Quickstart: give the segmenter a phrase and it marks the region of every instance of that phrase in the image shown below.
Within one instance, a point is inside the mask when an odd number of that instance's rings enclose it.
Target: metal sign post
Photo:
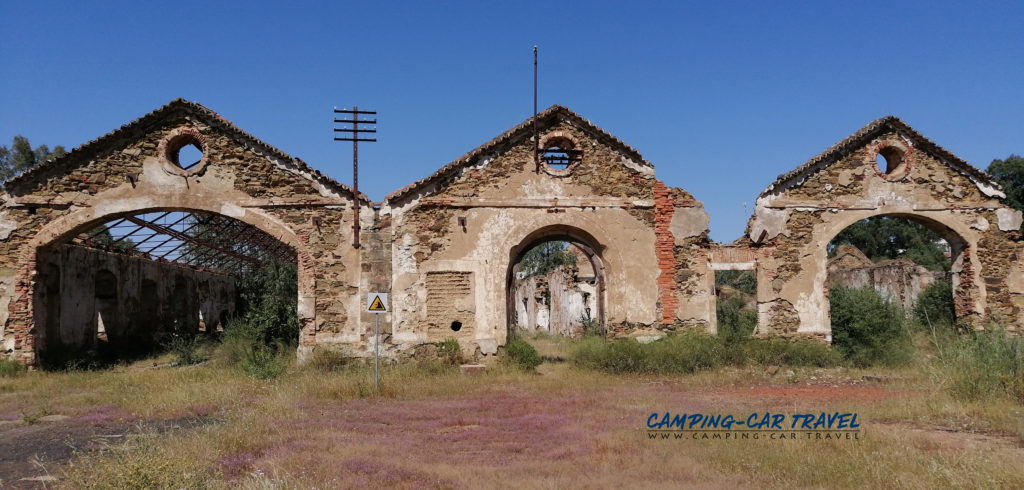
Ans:
[[[379,391],[379,319],[381,314],[388,312],[388,293],[371,292],[367,296],[367,312],[374,313],[374,376],[375,390]]]

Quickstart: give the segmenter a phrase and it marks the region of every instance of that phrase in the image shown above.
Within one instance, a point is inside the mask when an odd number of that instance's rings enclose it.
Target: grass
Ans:
[[[819,367],[789,344],[755,343],[748,348],[762,358],[742,363],[694,361],[692,374],[665,374],[658,367],[616,375],[559,362],[543,364],[543,376],[498,362],[481,375],[462,376],[457,369],[435,369],[413,364],[383,365],[381,390],[372,391],[371,366],[327,355],[299,369],[287,358],[285,372],[264,381],[222,362],[157,369],[147,360],[105,371],[31,372],[0,378],[0,420],[35,414],[66,414],[77,420],[102,415],[110,420],[148,420],[198,416],[218,421],[198,428],[160,433],[147,430],[97,451],[81,451],[67,466],[49,468],[66,486],[114,488],[347,487],[373,484],[408,488],[437,487],[673,486],[684,480],[711,487],[733,486],[854,488],[1017,487],[1024,485],[1020,444],[1024,444],[1024,406],[1010,397],[958,397],[941,375],[943,364],[938,355],[898,368]],[[829,444],[798,441],[745,443],[646,440],[642,429],[646,414],[665,410],[713,413],[786,412],[834,409],[861,413],[865,427],[864,440]],[[561,359],[599,340],[571,341],[548,337],[526,340],[537,345],[545,359]],[[695,359],[705,355],[703,340],[687,338],[640,346],[659,352],[663,359],[677,359],[672,349],[693,349]],[[762,365],[779,361],[778,352],[791,357],[793,376],[769,376]],[[892,377],[892,384],[866,384],[866,373]]]
[[[764,339],[751,338],[729,340],[695,331],[688,331],[645,344],[632,339],[609,341],[602,338],[586,338],[579,342],[569,356],[577,366],[609,373],[688,374],[717,368],[726,365],[741,366],[750,364],[759,365],[817,366],[822,367],[838,366],[844,362],[837,351],[814,341],[776,338]]]

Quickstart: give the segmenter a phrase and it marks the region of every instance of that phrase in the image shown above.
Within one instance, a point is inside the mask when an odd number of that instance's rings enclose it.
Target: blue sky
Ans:
[[[704,202],[711,216],[711,238],[727,243],[741,235],[756,196],[773,180],[878,117],[895,114],[933,140],[981,169],[994,159],[1024,153],[1024,2],[605,2],[97,2],[0,1],[0,142],[7,145],[15,134],[27,136],[33,144],[79,146],[180,96],[204,104],[254,135],[350,185],[351,145],[332,142],[332,108],[358,106],[379,111],[379,142],[360,146],[360,188],[374,199],[422,177],[530,116],[532,109],[532,45],[540,47],[540,107],[564,104],[641,151],[668,185],[683,187]]]

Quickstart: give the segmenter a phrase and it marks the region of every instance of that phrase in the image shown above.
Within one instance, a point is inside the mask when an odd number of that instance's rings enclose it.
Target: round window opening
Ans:
[[[165,157],[173,166],[190,173],[199,170],[204,160],[204,146],[202,141],[199,136],[188,130],[183,130],[166,141]]]
[[[202,150],[194,143],[189,143],[181,148],[178,152],[175,163],[184,170],[189,170],[199,164],[202,158],[203,154]]]
[[[566,170],[572,162],[571,151],[560,146],[556,145],[544,150],[542,158],[547,166],[555,170]]]
[[[892,147],[887,147],[879,150],[876,155],[876,164],[878,168],[885,176],[889,180],[894,180],[901,179],[906,176],[908,166],[903,153],[900,149]]]
[[[462,323],[459,321],[453,321],[450,327],[452,331],[456,331],[456,332],[460,331],[462,327]]]
[[[556,137],[545,143],[540,156],[545,166],[550,170],[560,173],[566,173],[580,159],[581,152],[575,148],[574,143],[566,138]]]

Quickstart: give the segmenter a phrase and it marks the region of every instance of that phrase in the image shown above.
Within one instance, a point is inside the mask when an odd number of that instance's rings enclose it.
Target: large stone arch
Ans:
[[[999,201],[1005,197],[997,184],[980,171],[930,141],[896,118],[889,117],[877,120],[791,172],[781,176],[759,197],[745,237],[756,260],[758,287],[759,333],[766,335],[807,335],[829,340],[831,333],[824,287],[826,275],[825,247],[839,232],[855,222],[873,216],[895,216],[919,220],[947,238],[962,251],[955,266],[959,279],[956,292],[958,321],[979,329],[988,321],[1003,323],[1013,331],[1020,327],[1024,288],[1007,280],[1021,269],[1020,214]],[[875,162],[880,154],[890,162],[884,169]]]
[[[133,208],[133,202],[115,203],[107,202],[105,207],[89,207],[64,216],[47,224],[26,244],[20,261],[19,276],[33,276],[38,249],[63,241],[72,236],[119,217],[159,211],[203,211],[218,214],[234,209],[230,217],[263,231],[295,250],[296,254],[298,278],[297,287],[297,312],[302,329],[299,340],[300,352],[307,353],[315,345],[316,299],[315,262],[307,245],[300,240],[296,232],[278,219],[259,210],[239,208],[232,203],[220,200],[196,200],[180,194],[159,196],[147,200],[146,207]],[[10,310],[12,315],[28,318],[33,318],[32,301],[22,302],[15,301]],[[26,349],[33,349],[33,335],[26,339]],[[31,280],[32,294],[39,285]],[[97,210],[107,213],[97,215]]]
[[[957,317],[969,325],[975,322],[970,317],[983,315],[984,311],[980,306],[984,304],[985,288],[978,274],[980,267],[977,258],[977,233],[971,231],[969,225],[956,217],[943,214],[930,215],[922,212],[910,213],[883,208],[875,210],[861,210],[829,214],[814,232],[815,237],[800,253],[802,270],[813,271],[812,295],[808,296],[806,302],[797,305],[801,318],[801,324],[820,325],[824,328],[817,331],[806,329],[801,332],[831,337],[828,290],[826,286],[827,274],[827,246],[842,230],[863,219],[879,217],[901,218],[921,223],[936,233],[951,245],[953,263],[951,269],[954,282],[954,293],[958,305]],[[766,316],[760,319],[766,323],[771,319]]]

